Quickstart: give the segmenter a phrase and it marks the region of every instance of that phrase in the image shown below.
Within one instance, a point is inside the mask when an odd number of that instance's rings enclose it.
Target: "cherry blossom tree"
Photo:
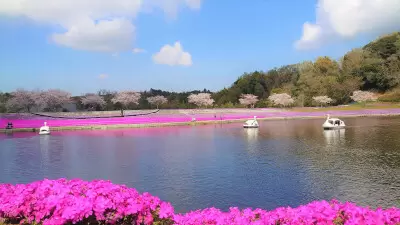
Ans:
[[[366,91],[356,90],[358,91],[354,91],[352,96],[350,96],[353,100],[362,104],[363,105],[365,105],[366,102],[371,101],[375,101],[377,100],[377,96],[374,93]]]
[[[199,107],[203,106],[207,107],[208,106],[213,105],[214,101],[211,97],[211,94],[207,93],[201,93],[197,94],[192,94],[188,96],[188,102],[196,105]]]
[[[92,110],[94,109],[94,110],[98,108],[103,108],[106,103],[103,97],[96,94],[90,93],[89,93],[82,97],[81,100],[82,104],[86,107]]]
[[[6,105],[7,111],[14,112],[19,112],[23,111],[27,112],[31,112],[31,109],[36,106],[37,102],[38,92],[25,90],[26,89],[17,89],[17,90],[11,93],[11,97],[6,103]]]
[[[121,116],[123,116],[123,108],[128,106],[129,104],[133,104],[138,105],[141,97],[141,94],[137,92],[133,91],[123,91],[119,92],[111,99],[112,103],[117,104],[117,103],[121,104]]]
[[[71,100],[71,95],[69,92],[58,89],[50,89],[46,91],[41,91],[36,93],[35,98],[36,105],[40,108],[49,110],[50,111],[57,111],[61,109],[62,109],[63,105],[70,102]]]
[[[268,99],[275,105],[279,105],[285,107],[293,104],[294,103],[294,99],[288,94],[287,93],[275,94],[275,93],[268,97]]]
[[[156,106],[158,110],[159,106],[160,105],[167,103],[168,101],[166,97],[160,95],[156,95],[158,96],[148,97],[147,100],[148,102],[153,105],[157,105]]]
[[[322,106],[322,105],[326,105],[332,103],[333,101],[334,100],[327,96],[316,96],[314,97],[313,98],[314,101]]]
[[[250,94],[242,94],[239,100],[240,104],[247,106],[251,105],[251,108],[254,108],[254,106],[259,100],[258,101],[258,96],[257,96]]]

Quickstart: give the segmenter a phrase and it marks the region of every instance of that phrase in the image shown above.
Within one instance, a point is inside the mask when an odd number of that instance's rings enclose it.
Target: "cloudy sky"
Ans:
[[[389,32],[400,30],[400,0],[394,0],[203,0],[0,0],[0,91],[10,91],[17,88],[35,89],[60,88],[70,91],[75,94],[94,92],[100,89],[119,90],[143,90],[153,88],[178,91],[207,88],[213,90],[217,90],[229,85],[244,72],[250,72],[256,70],[267,70],[277,66],[315,59],[320,54],[338,58],[350,49],[361,46],[380,35]]]

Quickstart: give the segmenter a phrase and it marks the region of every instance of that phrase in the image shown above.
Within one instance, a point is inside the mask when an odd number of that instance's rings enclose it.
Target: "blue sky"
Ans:
[[[356,26],[337,19],[323,20],[315,24],[318,11],[316,0],[289,1],[265,0],[250,0],[246,1],[232,0],[192,0],[196,6],[186,4],[180,0],[169,0],[178,9],[175,13],[163,6],[148,7],[150,10],[141,9],[138,13],[107,14],[105,6],[99,14],[107,16],[92,19],[95,21],[108,19],[113,20],[112,16],[127,18],[131,23],[119,26],[123,32],[129,29],[131,25],[135,27],[133,36],[124,33],[110,34],[102,30],[92,36],[89,42],[74,39],[73,45],[67,38],[57,41],[51,37],[55,33],[65,33],[74,27],[73,21],[78,25],[73,15],[86,15],[83,11],[75,14],[75,8],[65,9],[65,15],[72,15],[68,21],[51,14],[52,10],[36,12],[13,8],[6,4],[13,0],[0,0],[0,91],[11,91],[17,88],[34,89],[60,88],[76,94],[95,92],[100,89],[119,90],[143,90],[151,88],[180,91],[206,88],[215,91],[232,84],[241,73],[257,70],[265,71],[274,67],[314,59],[318,56],[326,55],[337,59],[350,49],[361,46],[383,33],[397,29],[398,25],[394,22],[392,26],[382,26],[382,23],[371,23],[372,29],[362,30]],[[191,59],[185,63],[179,63],[179,56],[169,56],[167,50],[156,63],[153,57],[165,44],[174,47],[175,42],[179,42],[182,51],[190,55]],[[121,43],[116,52],[81,49],[96,43],[115,45],[116,41]],[[339,9],[330,9],[329,0],[321,0],[318,4],[325,4],[326,18],[335,17],[329,15],[338,15]],[[396,0],[385,0],[386,4],[393,4],[391,8],[379,9],[387,15],[393,8],[399,12],[400,7]],[[357,13],[360,8],[352,8],[344,3],[342,7]],[[383,21],[395,21],[400,17],[394,14]],[[132,48],[144,48],[145,52],[133,53]],[[303,37],[302,48],[294,44]],[[362,9],[373,11],[376,6],[366,6]],[[113,36],[112,42],[102,36]],[[303,24],[308,21],[312,24],[307,27]],[[126,38],[120,41],[118,34]],[[165,59],[172,65],[164,65]],[[31,0],[39,3],[43,0]],[[339,2],[335,7],[341,7]],[[98,41],[94,38],[104,38]],[[103,78],[98,77],[103,74]]]

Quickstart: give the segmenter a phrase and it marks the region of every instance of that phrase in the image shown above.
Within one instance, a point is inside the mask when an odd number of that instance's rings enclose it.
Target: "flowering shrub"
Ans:
[[[71,223],[96,224],[100,223],[107,224],[154,224],[172,224],[173,208],[169,203],[161,202],[159,198],[150,195],[146,193],[140,195],[136,190],[120,185],[115,185],[106,181],[94,181],[90,182],[79,180],[72,180],[61,179],[57,180],[46,180],[24,185],[0,185],[0,219],[4,219],[6,223],[36,224],[41,223],[44,225],[58,225]]]
[[[386,210],[379,209],[374,211],[370,209],[357,206],[351,203],[340,203],[334,200],[330,202],[324,201],[313,202],[296,208],[278,208],[272,211],[267,211],[259,209],[253,210],[249,209],[241,210],[237,208],[232,208],[227,212],[223,212],[217,209],[213,208],[191,212],[184,215],[176,215],[174,218],[175,224],[184,225],[210,224],[217,225],[223,225],[227,224],[238,225],[245,225],[249,224],[256,225],[307,225],[311,224],[332,225],[360,225],[364,224],[373,225],[400,225],[400,209],[394,208]]]
[[[140,195],[136,190],[120,185],[115,185],[106,181],[96,181],[88,182],[80,180],[61,180],[46,180],[24,185],[0,185],[0,225],[2,220],[6,223],[37,224],[101,224],[146,224],[167,225],[171,224],[184,225],[223,225],[227,224],[240,225],[305,225],[312,224],[335,225],[358,225],[362,224],[377,225],[400,225],[400,209],[394,208],[385,210],[381,209],[374,210],[357,206],[351,203],[341,203],[334,200],[330,202],[324,201],[318,201],[294,208],[287,207],[278,208],[272,211],[246,209],[242,210],[232,207],[227,213],[213,207],[184,214],[175,214],[172,206],[168,203],[162,202],[158,198],[145,193]]]

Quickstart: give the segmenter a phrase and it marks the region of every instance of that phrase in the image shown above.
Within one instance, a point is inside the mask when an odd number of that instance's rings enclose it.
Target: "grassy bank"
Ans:
[[[378,109],[395,109],[400,108],[400,104],[398,103],[370,103],[365,105],[361,104],[344,105],[340,106],[324,107],[297,107],[289,109],[290,111],[301,112],[314,112],[335,111],[348,111],[357,110]]]

